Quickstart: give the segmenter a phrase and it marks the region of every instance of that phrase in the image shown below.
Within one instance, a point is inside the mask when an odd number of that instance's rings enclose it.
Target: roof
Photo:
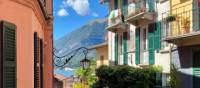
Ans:
[[[55,78],[61,81],[67,78],[63,75],[59,74],[54,74],[54,78]]]
[[[104,43],[99,44],[89,47],[89,49],[95,49],[103,46],[107,46],[108,44],[108,42],[104,42]]]

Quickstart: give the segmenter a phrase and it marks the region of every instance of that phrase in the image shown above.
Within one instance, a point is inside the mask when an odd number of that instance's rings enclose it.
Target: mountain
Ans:
[[[72,32],[68,34],[63,37],[62,37],[54,42],[54,48],[56,49],[56,53],[55,54],[59,56],[68,55],[69,57],[68,53],[80,47],[89,47],[98,44],[103,43],[105,40],[105,34],[108,32],[105,29],[105,28],[107,24],[105,20],[106,19],[98,19],[96,20],[90,21],[90,22],[86,24]],[[79,52],[74,58],[72,58],[67,65],[67,67],[69,67],[73,68],[81,65],[78,63],[84,58],[83,53]],[[96,54],[95,50],[90,50],[88,54],[88,59],[94,58],[96,55]]]

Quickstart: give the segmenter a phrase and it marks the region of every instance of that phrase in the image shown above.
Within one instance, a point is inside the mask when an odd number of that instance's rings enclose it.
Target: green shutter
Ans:
[[[152,65],[155,63],[154,49],[154,35],[155,27],[155,23],[151,23],[150,25],[149,23],[148,30],[149,30],[148,33],[148,43],[149,57],[149,64]]]
[[[128,60],[127,47],[127,39],[128,37],[127,32],[124,32],[123,35],[123,56],[124,62],[123,60],[124,64],[124,65],[128,65]]]
[[[193,85],[194,87],[192,88],[200,88],[200,68],[193,68]]]
[[[135,42],[136,46],[135,51],[135,63],[136,65],[140,64],[140,28],[136,28],[136,33]]]
[[[2,65],[1,70],[2,68],[3,73],[1,74],[3,81],[0,82],[2,82],[0,86],[0,87],[7,88],[16,88],[16,32],[16,28],[14,24],[12,24],[5,22],[1,22],[1,27],[4,27],[2,28],[1,29],[1,36],[0,34],[1,38],[1,63],[0,65]]]
[[[118,65],[118,34],[115,34],[115,65]]]
[[[193,3],[192,7],[193,11],[192,10],[192,15],[193,23],[192,21],[193,31],[199,31],[200,29],[200,12],[198,4],[198,0],[194,0]]]
[[[156,23],[156,27],[154,33],[154,38],[155,36],[154,41],[154,46],[155,50],[160,50],[161,48],[161,22],[160,21]]]
[[[151,12],[154,12],[155,10],[155,0],[147,0],[149,10],[147,11]]]
[[[120,0],[114,0],[114,9],[118,9],[119,2],[118,1]]]
[[[123,14],[125,17],[128,13],[128,0],[123,0],[123,7],[122,8]]]

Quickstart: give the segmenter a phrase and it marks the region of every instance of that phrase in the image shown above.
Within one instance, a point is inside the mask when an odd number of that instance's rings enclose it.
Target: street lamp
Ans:
[[[80,61],[80,65],[82,66],[84,70],[88,69],[90,65],[90,60],[87,59],[88,50],[84,50],[83,52],[85,57],[84,59]]]
[[[90,65],[90,60],[89,60],[86,58],[84,58],[84,59],[80,61],[80,63],[84,70],[88,69]]]

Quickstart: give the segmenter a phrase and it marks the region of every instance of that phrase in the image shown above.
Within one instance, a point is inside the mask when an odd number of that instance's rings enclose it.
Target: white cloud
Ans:
[[[59,16],[68,16],[70,14],[63,8],[61,9],[57,12],[58,17]]]
[[[76,11],[76,13],[82,16],[88,15],[90,10],[89,5],[89,1],[87,0],[68,0],[63,4],[66,4],[71,7]]]
[[[100,16],[96,13],[94,12],[93,11],[92,16],[96,17]]]

